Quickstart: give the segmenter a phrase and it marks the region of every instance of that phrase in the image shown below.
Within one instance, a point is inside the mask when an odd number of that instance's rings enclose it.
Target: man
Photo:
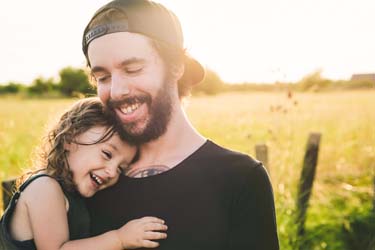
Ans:
[[[98,95],[103,102],[117,117],[127,138],[140,145],[139,158],[128,167],[116,186],[100,193],[87,203],[92,217],[92,233],[96,234],[120,227],[129,220],[145,216],[156,216],[165,220],[168,227],[168,238],[161,241],[158,249],[171,250],[187,249],[191,250],[228,249],[269,250],[278,249],[278,242],[272,191],[268,176],[262,165],[248,156],[222,148],[198,133],[190,123],[181,105],[181,101],[193,85],[198,83],[204,78],[204,70],[198,62],[186,54],[183,48],[183,38],[180,24],[176,16],[162,5],[148,0],[115,0],[105,5],[96,12],[84,31],[83,50],[97,86]]]

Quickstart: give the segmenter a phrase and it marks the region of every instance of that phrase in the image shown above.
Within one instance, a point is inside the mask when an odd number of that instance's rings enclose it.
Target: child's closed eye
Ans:
[[[105,159],[109,160],[113,157],[112,156],[111,152],[104,150],[102,150],[103,155]]]

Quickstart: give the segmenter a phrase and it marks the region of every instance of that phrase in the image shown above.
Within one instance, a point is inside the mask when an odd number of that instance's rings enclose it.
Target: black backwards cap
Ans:
[[[176,15],[162,5],[149,0],[114,0],[103,6],[94,14],[84,31],[82,45],[83,52],[89,62],[87,53],[90,42],[97,38],[107,34],[119,32],[127,32],[138,33],[159,41],[163,42],[178,49],[183,49],[183,35],[180,23]],[[185,61],[185,71],[184,75],[190,77],[192,84],[196,84],[202,81],[204,77],[204,69],[200,63],[192,57],[186,56]],[[115,9],[126,16],[126,20],[99,25],[89,29],[90,23],[100,14],[110,9]]]

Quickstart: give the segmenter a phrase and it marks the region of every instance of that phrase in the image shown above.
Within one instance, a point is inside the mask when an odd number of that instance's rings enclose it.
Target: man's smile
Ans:
[[[126,115],[133,113],[133,112],[141,106],[141,103],[137,102],[133,104],[128,104],[126,103],[118,108],[122,111],[120,112],[124,113]]]

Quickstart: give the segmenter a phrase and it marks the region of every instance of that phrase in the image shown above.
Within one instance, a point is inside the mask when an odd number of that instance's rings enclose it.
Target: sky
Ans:
[[[181,21],[185,38],[185,46],[190,54],[200,61],[204,66],[213,70],[226,82],[233,83],[247,82],[270,83],[277,81],[296,81],[317,70],[321,70],[324,77],[332,79],[349,79],[353,73],[375,73],[375,0],[196,0],[156,0],[175,12]],[[29,84],[37,77],[58,77],[58,71],[67,66],[85,67],[85,59],[81,50],[81,40],[83,30],[93,13],[109,0],[68,0],[60,1],[54,0],[12,1],[0,0],[0,84],[12,81]]]

